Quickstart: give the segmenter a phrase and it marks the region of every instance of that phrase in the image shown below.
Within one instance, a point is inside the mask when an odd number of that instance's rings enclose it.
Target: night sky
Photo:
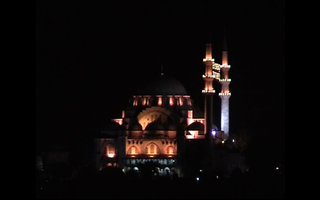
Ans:
[[[285,101],[285,57],[285,35],[284,1],[279,0],[273,1],[169,1],[109,1],[36,1],[36,120],[37,144],[56,138],[68,140],[76,136],[81,139],[87,138],[108,120],[121,113],[134,91],[158,75],[162,65],[166,75],[172,76],[181,82],[199,107],[203,107],[203,98],[201,91],[204,86],[202,75],[204,71],[205,43],[212,42],[214,61],[221,63],[222,56],[223,32],[225,28],[231,68],[229,74],[231,79],[230,90],[232,95],[230,99],[230,133],[245,130],[265,131],[275,136],[280,135],[284,136]],[[215,109],[219,108],[219,97]],[[214,89],[219,92],[219,86]]]

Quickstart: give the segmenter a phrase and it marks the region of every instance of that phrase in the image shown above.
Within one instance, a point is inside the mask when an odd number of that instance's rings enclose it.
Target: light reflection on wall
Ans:
[[[169,97],[169,102],[170,106],[173,106],[174,104],[173,97]]]
[[[158,97],[158,106],[162,106],[162,97],[160,97],[162,96]]]
[[[115,149],[114,145],[110,144],[106,145],[106,156],[111,157],[109,158],[113,158],[115,155]]]

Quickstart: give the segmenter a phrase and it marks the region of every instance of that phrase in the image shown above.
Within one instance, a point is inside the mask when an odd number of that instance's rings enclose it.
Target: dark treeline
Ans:
[[[259,134],[261,135],[246,136],[246,141],[239,142],[239,146],[249,168],[248,171],[243,172],[237,168],[231,173],[229,177],[216,177],[217,173],[203,173],[198,182],[195,177],[185,178],[179,178],[175,176],[160,177],[158,176],[154,177],[151,172],[152,168],[158,166],[153,163],[148,163],[143,166],[139,166],[140,173],[134,172],[123,173],[121,168],[113,167],[108,167],[101,171],[94,170],[94,166],[89,164],[82,168],[74,179],[50,179],[41,177],[41,173],[37,170],[36,195],[36,199],[79,198],[96,198],[111,199],[118,198],[141,199],[160,199],[185,198],[189,199],[242,198],[285,198],[285,144],[284,137],[271,137],[267,134]],[[56,174],[64,174],[66,178],[73,171],[60,166],[53,169]],[[74,166],[81,166],[87,162],[81,163],[81,158],[77,158],[73,157]],[[197,165],[189,165],[191,168]]]

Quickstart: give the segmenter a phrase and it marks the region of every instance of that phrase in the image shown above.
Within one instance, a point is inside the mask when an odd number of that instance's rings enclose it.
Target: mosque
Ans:
[[[167,76],[162,73],[150,83],[140,90],[130,99],[126,109],[122,110],[121,117],[110,120],[106,126],[94,140],[95,147],[95,165],[97,170],[101,170],[108,166],[115,166],[120,167],[123,171],[134,170],[139,170],[139,164],[151,161],[158,163],[157,172],[160,175],[171,173],[181,174],[179,165],[181,157],[191,143],[198,143],[209,152],[205,159],[214,161],[214,154],[212,148],[215,144],[223,143],[229,136],[229,99],[231,95],[229,88],[230,80],[228,74],[230,67],[228,63],[228,54],[225,42],[224,42],[222,54],[222,64],[215,63],[212,57],[212,49],[211,44],[206,44],[205,57],[203,61],[205,68],[203,76],[204,86],[202,93],[204,96],[204,111],[201,111],[194,103],[191,97],[181,83],[172,77]],[[216,93],[213,87],[214,80],[220,82],[221,88],[219,95],[221,99],[221,131],[213,122],[213,96]]]

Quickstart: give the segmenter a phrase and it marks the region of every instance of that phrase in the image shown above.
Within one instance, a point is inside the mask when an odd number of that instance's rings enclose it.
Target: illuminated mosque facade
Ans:
[[[202,143],[210,149],[214,144],[223,143],[229,136],[229,99],[231,95],[229,88],[230,80],[228,74],[230,67],[228,63],[228,54],[225,43],[222,52],[222,64],[215,63],[212,57],[212,49],[211,44],[206,44],[205,58],[203,60],[205,70],[202,76],[204,81],[204,89],[201,91],[204,96],[204,112],[201,111],[194,103],[191,97],[180,82],[173,78],[162,74],[158,77],[141,89],[129,100],[129,104],[125,110],[122,110],[122,116],[111,120],[107,124],[104,130],[94,139],[95,147],[95,165],[97,170],[101,170],[106,167],[111,166],[115,166],[119,167],[125,171],[132,169],[138,170],[139,164],[149,161],[153,161],[159,163],[158,172],[161,175],[175,172],[179,175],[179,160],[189,143],[196,142]],[[221,85],[221,90],[219,95],[221,99],[221,131],[213,123],[213,96],[216,93],[213,87],[213,81],[219,81]]]

